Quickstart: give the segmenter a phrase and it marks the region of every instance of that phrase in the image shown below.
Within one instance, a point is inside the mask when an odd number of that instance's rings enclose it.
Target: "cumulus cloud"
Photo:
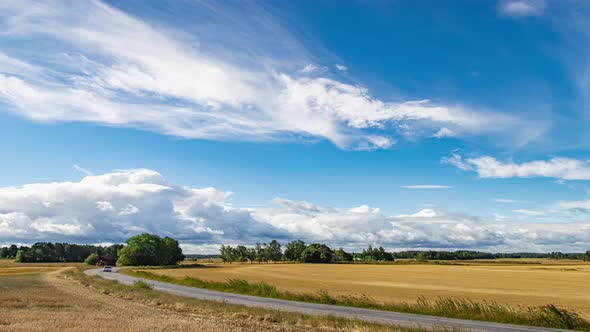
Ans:
[[[412,189],[447,189],[452,188],[451,186],[443,185],[426,185],[422,184],[424,185],[407,185],[401,186],[401,188]]]
[[[518,17],[538,16],[542,15],[545,9],[545,0],[505,0],[500,2],[499,11],[502,15],[519,18]]]
[[[465,248],[495,251],[540,250],[586,250],[590,243],[590,221],[562,222],[519,222],[503,220],[490,220],[459,213],[453,213],[427,208],[414,213],[391,215],[385,214],[378,208],[365,205],[349,208],[321,206],[305,201],[293,201],[283,198],[274,198],[272,207],[248,208],[231,207],[226,202],[231,193],[213,188],[193,188],[171,184],[158,172],[147,169],[117,171],[100,175],[88,176],[77,182],[42,183],[0,188],[0,243],[29,243],[37,241],[61,241],[95,243],[116,243],[141,232],[150,232],[179,239],[185,249],[191,252],[215,252],[220,243],[249,244],[277,239],[282,243],[299,238],[307,242],[322,241],[334,246],[342,246],[350,250],[358,250],[369,245],[378,244],[390,249],[403,248],[439,248],[454,249]]]
[[[119,242],[132,235],[143,232],[149,232],[173,236],[187,243],[201,243],[227,241],[252,241],[259,237],[265,239],[271,237],[285,238],[286,233],[270,225],[256,221],[247,210],[231,208],[225,205],[225,200],[231,193],[209,188],[197,189],[171,185],[156,171],[145,169],[119,171],[95,176],[87,176],[78,182],[28,184],[21,187],[0,187],[0,240],[8,241],[29,242],[45,240],[52,241]]]
[[[433,133],[433,137],[437,138],[452,137],[457,135],[451,130],[447,128],[444,127],[434,134]]]
[[[286,63],[301,63],[306,57],[285,60],[283,55],[266,54],[264,45],[254,45],[250,48],[237,50],[231,47],[246,48],[255,37],[270,35],[270,31],[251,31],[248,24],[240,25],[242,42],[232,41],[236,33],[226,32],[227,49],[217,40],[208,40],[224,32],[220,28],[213,33],[201,27],[194,34],[137,18],[99,1],[85,2],[40,2],[19,1],[0,3],[1,39],[21,43],[22,47],[0,55],[0,100],[14,113],[39,122],[62,121],[89,122],[112,126],[138,128],[181,137],[217,140],[301,140],[323,138],[342,148],[389,148],[395,141],[397,124],[412,122],[415,129],[443,126],[458,135],[528,132],[509,130],[517,125],[521,128],[526,124],[512,116],[480,110],[474,111],[460,105],[445,105],[427,100],[392,102],[373,97],[367,88],[324,77],[308,77],[304,74],[319,71],[317,66],[309,64],[300,69],[290,69]],[[282,53],[300,55],[306,51],[294,52],[296,42],[264,15],[259,21],[274,34],[279,33],[287,46]],[[213,17],[224,19],[225,11],[215,8]],[[31,54],[47,54],[42,60]],[[202,22],[211,23],[210,17]]]
[[[477,172],[480,178],[506,178],[519,177],[523,178],[536,177],[544,177],[555,178],[563,180],[590,180],[590,161],[567,158],[554,157],[548,160],[540,160],[522,163],[506,162],[506,163],[499,161],[495,158],[489,156],[485,156],[465,159],[456,153],[451,156],[442,158],[441,162],[453,165],[462,170]]]

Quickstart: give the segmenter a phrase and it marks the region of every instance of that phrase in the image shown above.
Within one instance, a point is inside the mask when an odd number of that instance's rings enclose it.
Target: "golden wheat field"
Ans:
[[[336,320],[329,317],[310,317],[261,309],[235,306],[219,303],[195,300],[167,294],[153,294],[149,291],[132,291],[128,287],[97,277],[85,277],[79,269],[80,263],[32,263],[22,264],[0,259],[0,331],[139,331],[239,331],[298,332],[321,330],[326,331],[354,331],[359,332],[378,331],[383,332],[390,331],[423,332],[419,329],[409,330],[399,329],[394,327],[354,321]]]
[[[476,301],[493,301],[514,306],[531,306],[552,304],[578,312],[583,316],[590,318],[590,264],[583,263],[558,265],[539,262],[535,264],[495,264],[451,265],[419,264],[395,265],[337,264],[216,264],[205,267],[157,270],[150,270],[150,272],[179,278],[190,276],[209,281],[225,281],[236,278],[254,282],[263,281],[276,286],[279,290],[300,293],[312,293],[323,289],[334,295],[366,295],[381,303],[415,302],[421,295],[428,298],[445,297],[453,297],[470,299]]]

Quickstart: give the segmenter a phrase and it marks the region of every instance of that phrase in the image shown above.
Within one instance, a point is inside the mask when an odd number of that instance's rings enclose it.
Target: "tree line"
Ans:
[[[563,253],[559,252],[543,253],[493,253],[465,250],[450,251],[418,250],[412,250],[396,252],[388,252],[382,247],[369,247],[357,253],[353,252],[347,252],[341,248],[334,250],[325,244],[313,243],[308,245],[303,241],[297,240],[287,243],[284,250],[278,241],[273,240],[268,243],[257,243],[254,247],[222,245],[220,249],[220,257],[224,263],[241,262],[262,262],[295,261],[307,263],[325,263],[359,261],[370,262],[386,262],[398,259],[415,259],[419,261],[434,260],[465,260],[511,258],[540,258],[563,259],[574,259],[590,261],[590,250],[584,253]]]
[[[161,238],[160,236],[145,233],[132,237],[125,241],[125,245],[121,244],[114,244],[109,246],[84,245],[64,243],[38,242],[29,247],[13,245],[6,247],[0,248],[0,258],[11,258],[18,262],[85,262],[91,265],[98,263],[99,256],[103,256],[116,259],[118,265],[147,266],[173,265],[183,260],[184,256],[178,242],[170,237]]]
[[[222,245],[220,249],[220,256],[224,263],[241,262],[259,262],[297,261],[305,263],[322,263],[343,262],[356,260],[371,261],[393,261],[394,257],[392,253],[386,252],[383,247],[375,248],[371,246],[359,253],[350,253],[341,248],[334,250],[325,244],[316,243],[312,243],[308,245],[303,241],[297,240],[287,243],[284,250],[278,241],[273,240],[268,243],[258,243],[253,247],[249,248],[243,245],[238,245],[235,247],[228,245]]]
[[[4,247],[0,249],[0,258],[12,258],[19,262],[83,262],[90,254],[94,254],[116,258],[118,257],[117,253],[124,246],[119,244],[108,246],[84,245],[65,243],[37,242],[30,247],[13,245],[9,247]]]

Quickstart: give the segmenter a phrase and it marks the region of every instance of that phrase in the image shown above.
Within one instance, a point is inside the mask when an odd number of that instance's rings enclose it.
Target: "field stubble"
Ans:
[[[590,301],[587,296],[590,292],[590,264],[569,264],[564,265],[546,264],[498,264],[482,265],[478,263],[473,265],[454,265],[414,264],[408,265],[306,264],[219,264],[198,268],[190,268],[151,270],[149,272],[181,279],[187,276],[209,281],[224,282],[233,279],[245,280],[249,282],[264,282],[276,287],[280,291],[295,293],[314,293],[325,291],[334,296],[345,296],[368,297],[381,304],[398,303],[417,304],[419,299],[457,298],[480,302],[493,302],[516,307],[540,306],[550,304],[576,312],[586,319],[590,319]]]

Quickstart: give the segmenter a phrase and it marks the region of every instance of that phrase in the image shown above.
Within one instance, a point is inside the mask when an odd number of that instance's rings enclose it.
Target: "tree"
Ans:
[[[300,240],[290,241],[286,246],[285,253],[284,253],[286,260],[294,261],[298,261],[301,259],[301,255],[303,251],[304,251],[306,247],[305,242],[304,242]]]
[[[16,245],[12,244],[8,249],[6,257],[11,258],[15,258],[19,249]]]
[[[267,258],[271,260],[276,263],[277,261],[281,260],[282,256],[282,253],[281,246],[276,240],[272,240],[266,249]]]
[[[246,247],[242,245],[238,245],[233,251],[233,255],[236,261],[241,262],[245,262],[247,259],[248,261],[247,253],[247,249]]]
[[[161,265],[174,265],[183,260],[185,257],[179,245],[179,242],[169,237],[162,238],[162,245],[160,261]]]
[[[227,245],[228,246],[222,245],[220,249],[220,254],[221,258],[224,263],[229,262],[231,265],[231,263],[233,260],[233,250],[231,246]]]
[[[0,249],[0,258],[8,258],[8,247],[3,247],[1,248]]]
[[[588,250],[584,255],[584,261],[590,261],[590,250]]]
[[[256,243],[255,249],[256,255],[256,259],[258,262],[259,263],[263,261],[268,261],[267,255],[267,251],[266,249],[268,245],[265,243],[261,245],[260,243]]]
[[[352,261],[353,259],[353,255],[349,253],[348,253],[341,248],[337,249],[339,250],[334,251],[334,253],[332,259],[333,262],[337,262]]]
[[[247,259],[250,261],[251,265],[256,258],[257,257],[256,250],[255,248],[248,248],[246,252],[246,255]]]
[[[327,246],[323,244],[313,243],[308,246],[302,253],[301,257],[301,261],[307,263],[330,263],[332,260],[333,251]]]
[[[119,265],[147,266],[170,265],[174,265],[181,261],[184,257],[177,241],[171,238],[167,237],[163,239],[157,235],[144,233],[140,235],[134,236],[125,241],[127,245],[119,250],[119,257],[117,263]]]
[[[418,262],[425,262],[427,261],[426,257],[426,255],[427,257],[426,252],[423,251],[419,252],[415,259]]]
[[[84,263],[87,265],[96,265],[99,261],[100,259],[98,254],[92,253],[85,259]]]
[[[107,257],[114,258],[118,258],[118,251],[124,247],[122,244],[114,244],[110,246],[105,248],[102,254]]]

